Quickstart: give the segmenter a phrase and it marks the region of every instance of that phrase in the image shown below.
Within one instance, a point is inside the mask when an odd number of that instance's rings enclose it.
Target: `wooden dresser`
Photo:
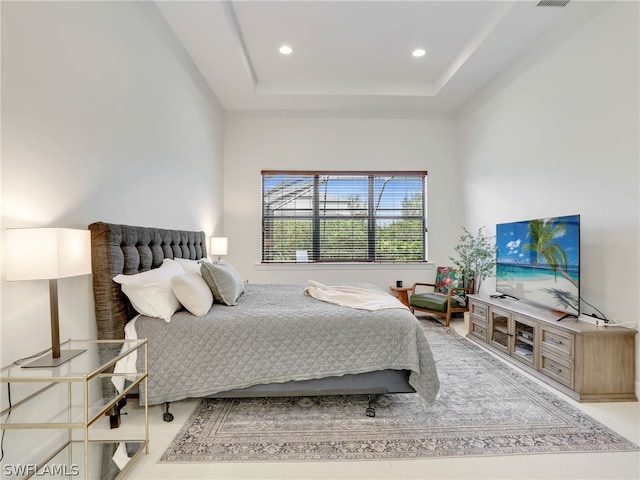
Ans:
[[[635,401],[635,340],[636,330],[612,326],[598,326],[571,318],[557,321],[558,316],[545,309],[539,308],[521,301],[477,295],[469,295],[470,321],[468,338],[483,345],[524,370],[580,402]]]

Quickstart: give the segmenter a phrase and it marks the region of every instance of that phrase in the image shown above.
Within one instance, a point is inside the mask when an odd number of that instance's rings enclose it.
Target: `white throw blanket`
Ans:
[[[121,393],[125,387],[125,380],[135,381],[137,377],[136,373],[137,369],[136,367],[138,350],[135,350],[128,355],[117,362],[114,368],[114,375],[110,378],[118,393]],[[140,315],[136,315],[133,319],[126,323],[124,328],[125,334],[125,339],[130,340],[136,340],[138,337],[135,328],[136,321]],[[126,342],[121,349],[121,353],[129,348],[129,346]]]
[[[373,290],[349,286],[327,286],[321,283],[309,279],[308,284],[304,291],[305,294],[322,301],[347,307],[366,310],[378,310],[394,308],[398,308],[409,309],[404,305],[398,299],[382,291]]]

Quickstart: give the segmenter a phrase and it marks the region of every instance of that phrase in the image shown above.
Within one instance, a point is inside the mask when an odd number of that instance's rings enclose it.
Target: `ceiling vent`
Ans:
[[[569,0],[540,0],[536,5],[536,7],[564,7],[571,1]]]

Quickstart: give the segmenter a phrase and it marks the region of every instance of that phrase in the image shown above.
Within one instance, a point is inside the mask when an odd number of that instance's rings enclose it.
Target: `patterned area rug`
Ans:
[[[374,418],[364,415],[369,397],[362,395],[294,398],[210,399],[202,400],[159,462],[330,461],[523,454],[563,452],[620,451],[638,450],[637,446],[573,407],[436,321],[421,319],[438,364],[441,387],[437,402],[429,408],[418,394],[385,395],[380,401]]]

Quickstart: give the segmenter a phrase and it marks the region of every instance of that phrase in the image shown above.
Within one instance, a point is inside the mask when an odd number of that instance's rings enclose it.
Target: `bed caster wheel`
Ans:
[[[163,420],[166,422],[172,422],[174,419],[174,417],[169,411],[170,402],[166,402],[165,405],[165,411],[163,415]]]
[[[368,407],[366,410],[366,415],[369,417],[375,417],[375,408],[371,407]]]

